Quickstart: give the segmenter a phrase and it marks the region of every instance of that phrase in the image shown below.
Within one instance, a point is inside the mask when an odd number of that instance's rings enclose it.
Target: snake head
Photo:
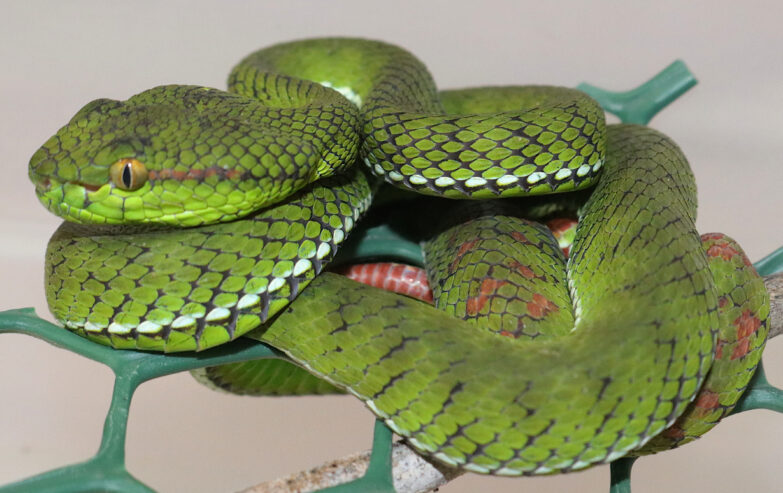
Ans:
[[[31,157],[28,176],[35,185],[38,198],[50,211],[72,222],[94,224],[158,223],[176,226],[194,226],[238,218],[270,202],[269,196],[278,196],[306,183],[302,177],[287,176],[282,186],[274,177],[287,174],[274,164],[260,169],[263,153],[258,151],[277,138],[274,132],[247,125],[259,111],[259,102],[217,90],[194,86],[161,86],[141,93],[125,101],[98,99],[85,106]]]

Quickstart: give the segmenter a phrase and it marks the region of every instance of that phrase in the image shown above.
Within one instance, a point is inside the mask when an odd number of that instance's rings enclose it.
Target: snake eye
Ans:
[[[123,190],[131,191],[140,188],[147,180],[148,176],[148,172],[143,163],[135,159],[126,158],[118,161],[113,164],[110,169],[110,177],[115,186]]]

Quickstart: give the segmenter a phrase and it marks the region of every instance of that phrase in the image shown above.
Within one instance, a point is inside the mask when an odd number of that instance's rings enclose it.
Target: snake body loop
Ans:
[[[347,173],[321,181],[272,208],[261,210],[247,219],[176,231],[109,228],[98,231],[81,225],[66,222],[56,231],[47,248],[47,299],[54,316],[72,330],[98,342],[120,348],[133,348],[173,352],[205,349],[234,339],[258,326],[289,303],[328,263],[369,204],[370,186],[362,169],[355,167]]]
[[[448,113],[440,103],[432,77],[421,62],[405,50],[375,41],[334,38],[285,43],[258,51],[240,62],[230,80],[230,85],[249,70],[273,70],[328,84],[359,105],[362,113],[364,138],[361,155],[368,168],[391,184],[408,188],[424,194],[476,199],[500,196],[504,197],[567,191],[590,186],[603,163],[605,135],[603,113],[597,103],[580,91],[562,88],[507,88],[514,98],[510,105],[505,93],[461,108],[462,114]],[[475,99],[458,95],[447,101]],[[500,109],[492,108],[486,100],[494,101]]]
[[[29,170],[39,198],[52,211],[72,221],[102,226],[63,224],[47,250],[47,298],[55,317],[77,333],[113,347],[169,351],[202,350],[246,334],[286,352],[296,363],[326,381],[286,381],[287,392],[351,392],[419,450],[444,463],[483,473],[514,475],[571,471],[614,459],[643,446],[683,414],[704,381],[716,351],[718,330],[741,320],[742,335],[718,338],[718,360],[730,346],[740,378],[717,378],[709,384],[724,411],[739,394],[722,389],[746,385],[766,333],[764,288],[737,264],[751,308],[727,308],[706,259],[734,248],[704,249],[695,228],[695,184],[686,159],[672,141],[650,128],[628,125],[606,126],[598,104],[575,90],[535,87],[450,91],[440,101],[425,65],[401,48],[366,40],[322,39],[280,44],[248,56],[230,74],[230,93],[191,86],[163,86],[122,101],[99,100],[87,105],[33,156]],[[603,175],[583,206],[567,265],[555,241],[536,224],[500,216],[482,218],[428,240],[425,248],[439,309],[320,272],[369,206],[373,187],[361,165],[350,167],[357,160],[391,184],[429,195],[475,199],[571,191],[593,185],[600,170]],[[218,387],[257,386],[245,363],[210,377]],[[688,411],[663,440],[638,452],[652,451],[690,439],[694,414]],[[285,380],[284,367],[268,365],[268,374]],[[542,214],[559,206],[537,203],[530,208]],[[548,334],[533,341],[518,336]],[[550,266],[532,264],[554,258]]]
[[[711,363],[718,318],[714,285],[693,221],[693,178],[679,149],[665,137],[641,126],[610,127],[606,176],[586,203],[569,264],[568,281],[574,304],[575,321],[572,333],[539,342],[511,339],[480,331],[434,308],[323,275],[268,327],[250,335],[281,349],[306,368],[363,399],[371,409],[420,450],[446,463],[478,472],[506,475],[540,474],[577,469],[625,455],[670,425],[683,411],[699,387]],[[681,199],[671,194],[671,183],[678,183]],[[649,215],[650,221],[638,221],[638,215]]]

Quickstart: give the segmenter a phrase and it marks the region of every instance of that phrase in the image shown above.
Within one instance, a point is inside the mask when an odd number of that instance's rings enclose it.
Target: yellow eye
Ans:
[[[135,159],[127,158],[118,161],[113,164],[110,169],[110,177],[115,186],[123,190],[127,190],[131,191],[140,188],[147,180],[148,176],[148,172],[145,166],[139,161]]]

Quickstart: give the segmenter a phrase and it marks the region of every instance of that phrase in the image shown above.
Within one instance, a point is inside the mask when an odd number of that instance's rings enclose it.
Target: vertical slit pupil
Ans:
[[[131,163],[126,163],[123,168],[122,175],[122,181],[126,188],[130,189],[132,184],[132,176]]]

